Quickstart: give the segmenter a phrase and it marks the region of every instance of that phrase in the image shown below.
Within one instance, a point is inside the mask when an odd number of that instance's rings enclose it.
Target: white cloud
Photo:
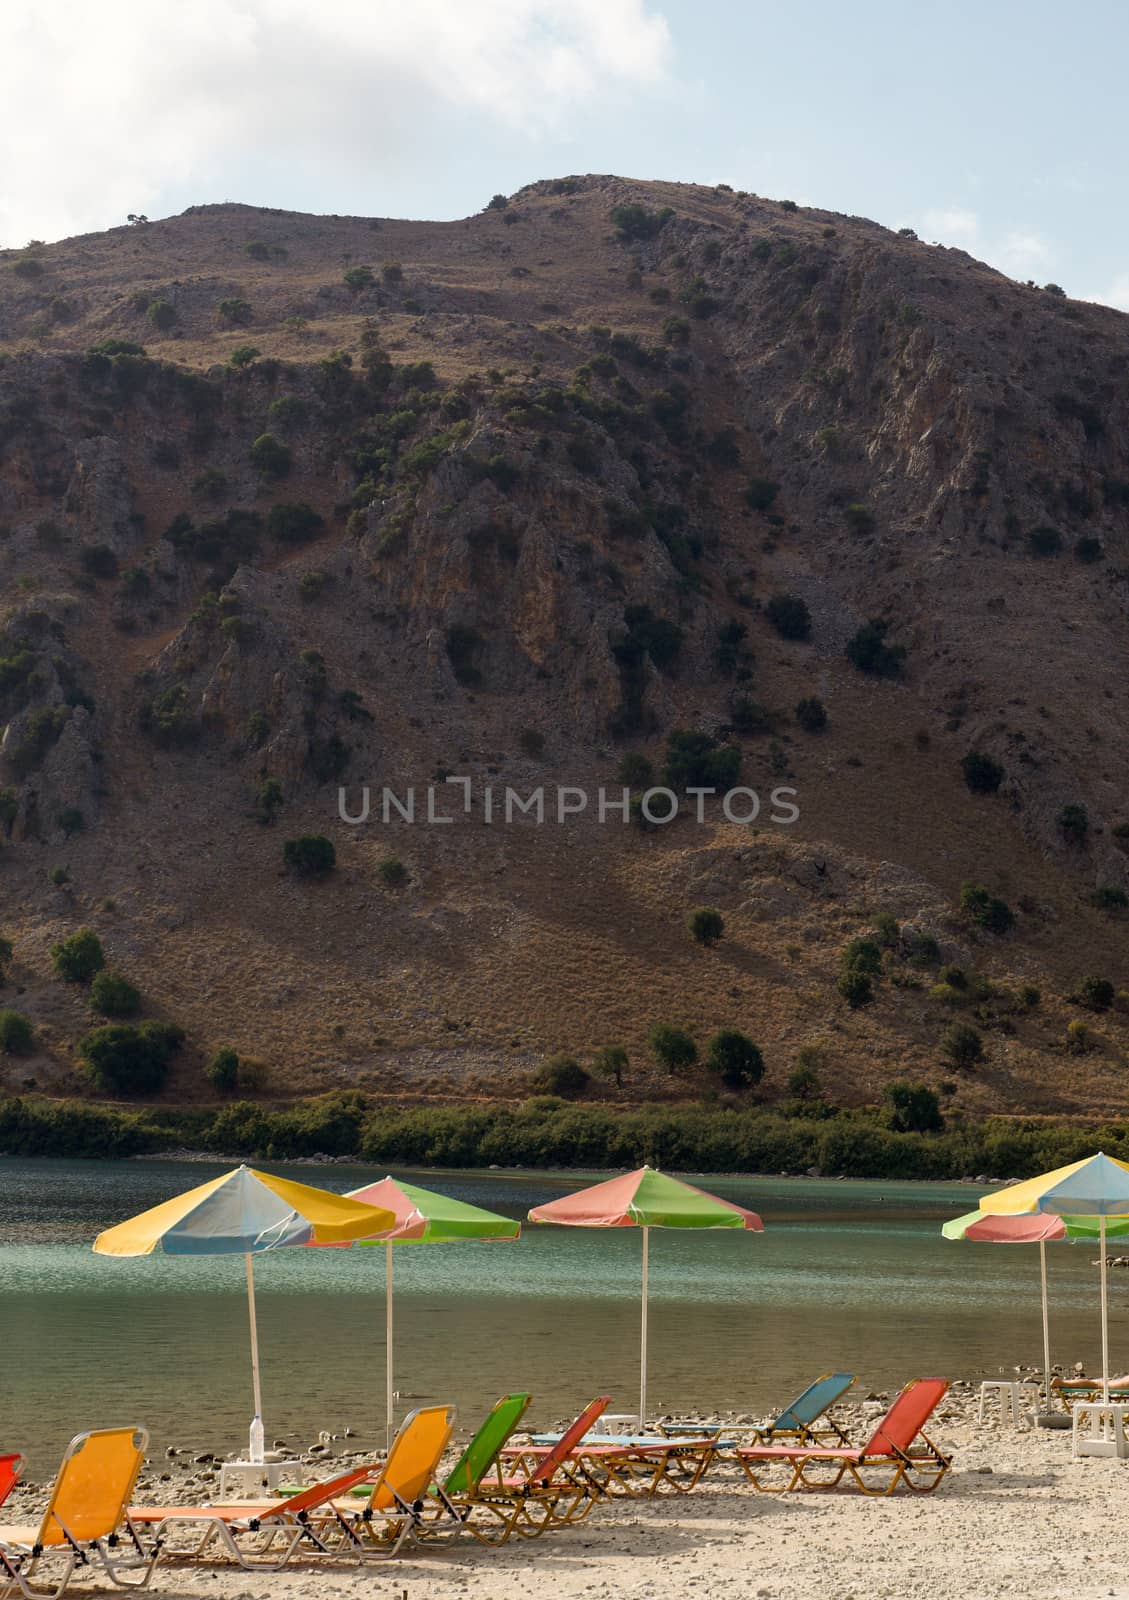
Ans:
[[[1048,243],[1039,235],[1031,231],[1013,230],[1005,235],[1002,241],[992,252],[992,258],[1005,272],[1014,277],[1024,279],[1035,276],[1050,261],[1052,253]]]
[[[30,236],[51,238],[120,221],[127,211],[155,211],[170,189],[194,183],[200,200],[232,197],[223,177],[253,171],[257,161],[306,173],[321,168],[364,174],[368,184],[423,159],[443,160],[442,146],[428,151],[430,121],[454,115],[469,133],[480,124],[519,141],[559,132],[597,96],[661,82],[672,54],[669,26],[648,0],[313,0],[199,0],[155,9],[150,0],[10,0],[0,8],[0,57],[5,63],[5,108],[0,143],[0,244],[21,244]]]
[[[964,246],[970,245],[976,240],[979,230],[979,219],[976,212],[962,208],[928,209],[923,216],[922,232],[931,239],[935,239],[942,243],[954,243]]]
[[[1107,290],[1087,297],[1092,300],[1104,305],[1123,311],[1129,312],[1129,273],[1123,273],[1116,278]]]

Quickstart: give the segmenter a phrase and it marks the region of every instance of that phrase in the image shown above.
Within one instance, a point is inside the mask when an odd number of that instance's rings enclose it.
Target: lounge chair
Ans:
[[[951,1465],[951,1456],[944,1455],[924,1434],[924,1426],[950,1386],[948,1379],[931,1378],[914,1380],[904,1388],[863,1447],[806,1445],[740,1447],[735,1453],[751,1483],[761,1492],[788,1492],[798,1488],[833,1490],[843,1481],[869,1495],[889,1495],[903,1481],[908,1489],[925,1494],[934,1491]],[[783,1467],[787,1481],[773,1483],[761,1480],[776,1467]]]
[[[450,1492],[443,1486],[448,1513],[456,1519],[464,1530],[485,1545],[502,1545],[513,1535],[529,1538],[584,1519],[599,1495],[594,1485],[587,1481],[570,1458],[575,1445],[590,1431],[610,1402],[610,1396],[599,1396],[587,1405],[554,1446],[547,1450],[527,1472],[506,1471],[501,1447],[495,1451],[494,1468],[465,1490]],[[430,1528],[422,1522],[416,1527],[416,1538],[426,1540]]]
[[[194,1563],[210,1559],[213,1545],[246,1569],[279,1570],[299,1546],[308,1543],[313,1551],[329,1553],[330,1545],[317,1534],[311,1514],[321,1512],[361,1482],[375,1480],[382,1473],[379,1463],[358,1467],[282,1498],[198,1506],[186,1505],[130,1507],[129,1517],[135,1527],[153,1527],[164,1560],[185,1560]],[[188,1544],[177,1538],[182,1530],[192,1530],[192,1539]]]
[[[590,1432],[579,1440],[563,1459],[578,1480],[587,1484],[596,1497],[626,1496],[635,1498],[666,1493],[687,1493],[697,1485],[716,1456],[718,1429],[709,1432],[668,1436],[651,1434],[603,1435]],[[535,1435],[531,1443],[502,1450],[504,1466],[532,1471],[552,1453],[559,1453],[563,1436]]]
[[[515,1393],[501,1398],[490,1411],[443,1482],[431,1485],[421,1519],[415,1530],[415,1538],[424,1542],[459,1530],[471,1514],[471,1499],[491,1469],[497,1472],[499,1454],[518,1426],[532,1399],[530,1393]]]
[[[849,1445],[849,1439],[840,1426],[827,1413],[857,1381],[856,1375],[844,1373],[823,1374],[805,1389],[766,1426],[747,1424],[704,1424],[675,1421],[658,1425],[665,1436],[701,1435],[714,1437],[718,1451],[732,1450],[738,1443],[762,1445],[777,1444],[792,1439],[800,1443],[820,1444],[833,1441]]]
[[[0,1596],[62,1596],[76,1570],[96,1567],[120,1587],[146,1587],[159,1551],[155,1543],[146,1548],[127,1515],[128,1504],[145,1458],[149,1433],[142,1427],[95,1430],[74,1437],[65,1451],[46,1510],[37,1526],[0,1526]]]
[[[1052,1399],[1057,1398],[1065,1412],[1070,1413],[1075,1402],[1093,1402],[1102,1400],[1104,1392],[1102,1379],[1068,1378],[1056,1376],[1051,1379],[1050,1387]],[[1129,1383],[1122,1379],[1111,1381],[1109,1389],[1111,1398],[1116,1398],[1124,1402],[1129,1395]]]
[[[22,1455],[18,1453],[7,1453],[0,1456],[0,1505],[4,1502],[20,1478],[22,1469],[23,1459]]]
[[[398,1430],[384,1463],[364,1465],[291,1496],[271,1500],[196,1507],[152,1507],[131,1509],[133,1522],[155,1525],[163,1545],[182,1527],[197,1527],[203,1532],[192,1547],[164,1551],[199,1562],[213,1544],[246,1568],[280,1570],[301,1545],[314,1553],[357,1560],[395,1555],[411,1532],[419,1514],[418,1509],[450,1438],[455,1416],[454,1406],[438,1406],[411,1412]],[[350,1491],[366,1478],[373,1483],[367,1501],[349,1500]]]

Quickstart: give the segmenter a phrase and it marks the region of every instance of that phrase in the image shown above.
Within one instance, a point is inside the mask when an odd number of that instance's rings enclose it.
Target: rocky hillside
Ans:
[[[293,214],[228,204],[0,256],[0,933],[14,946],[0,1000],[35,1028],[30,1053],[0,1053],[0,1083],[92,1094],[75,1049],[91,1025],[90,991],[53,973],[51,947],[88,926],[155,1016],[187,1031],[165,1093],[182,1101],[212,1094],[200,1066],[224,1045],[258,1063],[243,1079],[266,1094],[353,1084],[394,1095],[521,1095],[545,1055],[626,1046],[625,1097],[718,1092],[703,1070],[673,1081],[653,1063],[645,1037],[660,1020],[706,1038],[736,1026],[764,1050],[764,1097],[780,1100],[799,1061],[833,1100],[870,1102],[893,1077],[931,1083],[948,1110],[1129,1111],[1127,716],[1119,667],[1129,626],[1129,318],[857,219],[714,189],[588,176],[538,183],[464,221],[443,224]],[[594,816],[598,787],[646,789],[652,782],[741,784],[762,799],[756,822],[728,822],[715,801],[665,827]],[[321,877],[284,864],[284,843],[310,833],[331,839],[337,867]],[[879,947],[869,995],[838,982],[850,940]],[[381,816],[384,787],[425,810],[429,783],[449,824]],[[503,792],[547,786],[549,820],[502,813]],[[702,904],[722,913],[721,942],[697,945],[685,921]],[[586,812],[556,821],[558,784],[591,794]],[[956,1024],[978,1037],[961,1062],[943,1044]],[[772,821],[779,787],[795,789],[796,822]]]

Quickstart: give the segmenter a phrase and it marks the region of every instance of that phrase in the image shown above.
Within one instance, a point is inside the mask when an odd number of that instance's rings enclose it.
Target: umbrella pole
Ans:
[[[1052,1406],[1049,1325],[1047,1276],[1046,1267],[1045,1240],[1040,1240],[1040,1257],[1042,1300],[1042,1314],[1044,1357],[1044,1388],[1046,1405],[1049,1412]]]
[[[643,1236],[642,1249],[642,1293],[641,1318],[640,1412],[639,1423],[641,1432],[646,1427],[647,1403],[648,1307],[649,1249],[649,1227],[644,1225],[642,1231]]]
[[[254,1416],[262,1422],[262,1409],[254,1277],[252,1254],[248,1251],[245,1255],[252,1370],[254,1406]]]
[[[393,1250],[391,1241],[386,1241],[386,1449],[390,1449],[393,1435]]]
[[[1108,1307],[1107,1292],[1106,1239],[1106,1220],[1103,1212],[1099,1220],[1102,1336],[1103,1390],[1103,1403],[1108,1405],[1109,1401]]]

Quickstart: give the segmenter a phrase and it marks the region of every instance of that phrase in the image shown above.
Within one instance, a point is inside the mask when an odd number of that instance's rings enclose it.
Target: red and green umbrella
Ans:
[[[394,1225],[379,1234],[353,1241],[362,1245],[385,1245],[386,1297],[386,1410],[387,1440],[390,1445],[393,1428],[393,1245],[448,1243],[472,1240],[515,1240],[520,1236],[521,1222],[390,1177],[350,1192],[349,1199],[393,1213]]]
[[[763,1222],[757,1214],[646,1166],[637,1170],[584,1189],[553,1202],[529,1210],[529,1221],[579,1227],[637,1227],[642,1229],[641,1346],[639,1425],[645,1427],[647,1411],[647,1378],[649,1235],[651,1227],[687,1229],[734,1229],[763,1232]]]

